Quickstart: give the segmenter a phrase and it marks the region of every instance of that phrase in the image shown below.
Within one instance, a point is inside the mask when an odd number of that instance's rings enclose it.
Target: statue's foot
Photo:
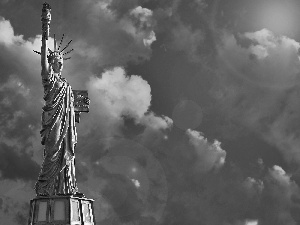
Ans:
[[[69,193],[57,193],[57,196],[71,196],[73,194]]]
[[[84,194],[80,192],[76,192],[74,195],[74,196],[79,197],[85,197],[85,195]]]
[[[37,193],[37,197],[48,197],[50,195],[46,193],[39,193],[38,195]]]

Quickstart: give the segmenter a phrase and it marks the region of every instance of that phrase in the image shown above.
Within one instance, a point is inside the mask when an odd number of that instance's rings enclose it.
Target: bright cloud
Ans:
[[[258,221],[256,220],[247,220],[245,223],[245,225],[258,225]]]
[[[196,169],[200,171],[205,172],[209,171],[213,169],[217,169],[224,165],[226,156],[226,152],[220,147],[220,142],[216,141],[214,143],[210,144],[199,132],[188,129],[186,133],[189,138],[189,143],[194,147],[196,154],[198,158],[197,161]]]
[[[120,115],[128,115],[137,118],[141,118],[148,109],[150,105],[151,97],[149,84],[139,76],[132,75],[131,77],[127,76],[124,69],[116,67],[112,70],[108,70],[102,74],[102,78],[91,78],[88,85],[93,92],[96,102],[94,103],[101,103],[111,115],[113,117],[120,117]]]
[[[137,189],[138,188],[140,187],[140,182],[139,181],[135,179],[131,179],[131,180]]]
[[[135,75],[128,76],[123,68],[117,67],[103,73],[101,78],[91,77],[87,85],[90,92],[90,98],[93,103],[91,107],[92,118],[89,125],[92,127],[95,122],[101,126],[101,130],[107,135],[112,135],[118,133],[124,121],[124,117],[134,119],[135,123],[138,124],[144,125],[146,129],[143,136],[155,135],[154,133],[170,128],[172,124],[172,120],[170,118],[157,116],[149,110],[151,103],[151,89],[148,83],[139,76]]]
[[[146,8],[141,8],[143,7],[139,6],[131,10],[130,15],[133,19],[136,27],[137,27],[137,30],[135,31],[135,35],[142,36],[143,42],[146,47],[150,47],[152,43],[156,40],[156,37],[154,31],[152,30],[154,25],[153,15],[152,11]]]
[[[299,83],[300,63],[298,55],[298,51],[300,47],[300,44],[294,40],[284,36],[276,36],[271,32],[265,29],[259,31],[250,33],[240,34],[238,38],[252,41],[251,45],[247,48],[241,47],[234,36],[226,34],[223,39],[223,46],[219,50],[219,56],[223,63],[237,76],[258,86],[270,88],[277,88],[279,89],[291,87]]]

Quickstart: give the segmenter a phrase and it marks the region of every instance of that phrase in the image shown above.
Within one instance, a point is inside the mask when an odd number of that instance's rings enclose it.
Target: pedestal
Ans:
[[[30,213],[29,218],[28,225],[95,225],[95,221],[93,203],[94,200],[85,198],[83,197],[69,196],[58,196],[36,197],[30,201]]]

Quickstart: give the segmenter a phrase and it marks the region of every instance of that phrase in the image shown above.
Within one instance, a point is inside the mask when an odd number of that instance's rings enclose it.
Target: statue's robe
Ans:
[[[44,99],[46,103],[43,108],[42,119],[42,127],[41,131],[42,143],[45,146],[44,151],[44,161],[35,187],[37,195],[54,195],[73,194],[78,191],[75,177],[74,154],[74,149],[77,142],[77,136],[75,124],[75,116],[73,103],[74,101],[73,93],[71,87],[63,77],[62,79],[59,75],[51,73],[42,73],[42,81],[44,89]]]

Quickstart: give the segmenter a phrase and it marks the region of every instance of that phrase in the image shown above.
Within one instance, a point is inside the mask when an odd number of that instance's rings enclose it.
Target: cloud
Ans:
[[[35,162],[31,159],[30,155],[29,155],[25,153],[18,154],[13,148],[8,146],[4,144],[0,144],[0,155],[1,153],[0,166],[1,178],[4,179],[22,179],[27,181],[30,180],[35,180],[38,174],[40,166]]]
[[[142,117],[138,123],[146,127],[145,128],[144,130],[141,134],[137,136],[136,140],[140,142],[149,147],[152,147],[160,145],[162,140],[166,140],[168,138],[168,134],[171,130],[173,126],[173,120],[166,116],[158,116],[153,113],[154,112],[151,112],[147,113]]]
[[[300,119],[299,114],[300,108],[296,101],[300,98],[298,90],[300,78],[300,63],[298,53],[300,44],[294,40],[284,36],[277,36],[265,29],[256,32],[241,34],[236,37],[229,34],[224,34],[222,44],[218,48],[219,56],[218,67],[218,82],[214,82],[214,87],[211,92],[215,98],[216,102],[215,107],[223,113],[225,113],[229,123],[240,124],[258,135],[267,142],[279,149],[288,163],[294,163],[299,164],[299,155],[297,149],[299,145],[299,129],[295,125]]]
[[[138,188],[140,187],[140,182],[138,180],[132,179],[131,180],[137,189]]]
[[[29,213],[29,201],[28,196],[30,195],[34,196],[33,186],[32,182],[17,181],[13,181],[9,179],[0,179],[0,192],[1,190],[0,199],[0,216],[3,221],[13,225],[20,225],[26,221],[27,221]]]
[[[23,203],[25,202],[20,203],[19,201],[14,200],[10,198],[0,198],[4,203],[3,204],[2,209],[0,209],[0,215],[3,222],[8,224],[15,225],[20,225],[26,221],[27,221],[29,213],[28,209],[29,207],[29,203]]]
[[[0,37],[1,43],[5,44],[6,45],[10,45],[17,41],[22,41],[23,39],[23,37],[21,36],[14,36],[14,33],[11,25],[9,21],[4,20],[4,18],[1,18],[0,24],[0,28],[2,32],[1,33]]]
[[[265,177],[265,186],[262,198],[263,212],[262,224],[297,224],[298,221],[295,221],[295,218],[292,212],[293,207],[299,208],[299,204],[293,201],[293,198],[299,198],[300,191],[299,187],[295,182],[291,180],[289,175],[279,166],[274,166]]]
[[[183,222],[188,220],[192,224],[199,224],[201,221],[208,225],[221,224],[231,225],[260,224],[266,225],[277,224],[296,224],[300,221],[296,213],[300,205],[296,200],[299,196],[299,186],[293,181],[289,177],[282,168],[276,166],[262,174],[259,179],[249,178],[245,178],[239,168],[235,168],[227,165],[221,169],[220,173],[216,174],[209,174],[209,176],[199,178],[197,183],[196,178],[193,182],[190,177],[185,177],[184,181],[186,186],[182,186],[178,183],[168,192],[170,193],[169,202],[166,208],[163,225],[172,222]]]
[[[258,225],[258,221],[256,220],[246,220],[245,225]]]
[[[150,58],[152,52],[150,47],[152,42],[156,40],[155,34],[153,28],[155,23],[152,15],[152,11],[146,8],[140,6],[128,4],[133,8],[128,8],[125,13],[119,14],[118,4],[123,4],[115,1],[103,1],[89,0],[87,1],[77,1],[64,5],[65,9],[68,13],[64,15],[61,26],[61,30],[65,30],[68,36],[72,37],[74,44],[73,44],[78,62],[93,69],[103,68],[107,66],[123,66],[130,62],[141,62]],[[72,15],[88,15],[85,17],[76,18],[76,24]]]
[[[136,118],[141,118],[148,109],[150,105],[151,97],[150,91],[150,87],[148,83],[140,77],[135,75],[128,77],[125,73],[124,69],[120,68],[115,68],[112,70],[110,70],[103,73],[101,78],[91,78],[88,85],[91,90],[95,92],[94,95],[97,95],[96,104],[102,100],[103,107],[99,108],[106,108],[109,112],[113,118],[116,117],[120,117],[120,115],[125,115],[132,116]],[[99,109],[99,114],[101,111]]]
[[[26,79],[23,77],[18,77],[22,82],[28,83],[38,79],[33,75],[38,71],[35,65],[35,63],[38,58],[38,56],[31,50],[35,49],[39,49],[40,45],[40,37],[38,36],[29,40],[24,40],[22,35],[15,35],[12,27],[10,22],[1,17],[0,22],[0,28],[1,30],[0,43],[3,53],[1,56],[1,64],[3,64],[2,77],[2,81],[6,81],[8,77],[14,74],[16,75],[25,74]],[[14,68],[10,67],[14,66]]]
[[[81,183],[80,188],[88,195],[96,199],[95,204],[95,209],[97,212],[97,221],[116,221],[115,223],[120,224],[127,222],[140,221],[145,217],[159,221],[163,213],[167,200],[167,183],[163,168],[159,161],[154,156],[151,150],[135,141],[129,139],[113,137],[110,141],[110,145],[105,155],[100,156],[96,154],[101,150],[101,146],[96,149],[90,148],[86,150],[85,154],[79,158],[81,162],[84,161],[85,166],[88,170],[88,179]]]
[[[219,54],[220,58],[224,64],[224,69],[231,70],[237,76],[246,81],[258,86],[269,88],[284,89],[292,87],[296,84],[299,84],[299,80],[300,64],[298,55],[298,51],[300,47],[300,44],[294,40],[284,36],[276,36],[270,31],[264,29],[253,33],[248,32],[244,34],[240,34],[237,38],[230,34],[225,34],[223,38],[223,45],[219,49]],[[244,46],[239,43],[243,41],[250,41],[250,46]]]
[[[215,30],[211,25],[211,19],[206,14],[204,10],[207,9],[207,5],[205,1],[201,0],[193,0],[188,2],[180,0],[174,1],[163,1],[156,5],[157,6],[153,11],[154,17],[157,21],[157,25],[155,31],[160,38],[159,42],[161,43],[165,50],[184,57],[185,62],[196,64],[200,64],[207,69],[211,59],[215,52]]]
[[[203,45],[204,37],[205,39],[203,30],[199,29],[193,31],[191,27],[181,23],[179,23],[179,25],[173,28],[172,35],[173,33],[173,38],[171,44],[172,48],[178,51],[183,51],[192,62],[197,62],[201,61],[200,52],[200,47]]]
[[[143,8],[140,6],[137,7],[131,10],[130,15],[132,18],[137,29],[134,33],[134,34],[139,35],[138,33],[143,36],[143,42],[146,47],[150,47],[152,43],[156,40],[155,34],[153,30],[154,23],[153,18],[153,12],[147,8]],[[125,30],[130,31],[130,28]]]
[[[217,169],[223,166],[225,162],[226,153],[220,146],[221,143],[215,140],[214,143],[210,144],[199,132],[188,129],[186,133],[189,138],[189,143],[194,147],[198,160],[196,167],[199,171],[206,172],[207,172],[213,169]]]
[[[37,141],[36,134],[40,126],[40,118],[36,116],[40,113],[37,108],[42,106],[41,100],[43,95],[41,88],[37,88],[40,78],[38,74],[39,69],[36,65],[37,55],[31,50],[36,49],[40,46],[39,36],[25,41],[22,35],[15,35],[12,27],[9,21],[1,17],[0,24],[1,33],[0,38],[0,47],[2,51],[0,58],[0,64],[3,65],[0,75],[1,79],[0,92],[0,112],[1,118],[0,122],[1,132],[0,130],[2,158],[0,165],[3,178],[33,180],[37,175],[39,166],[38,165],[41,161],[40,157],[35,157],[35,160],[31,159],[32,155],[36,155],[41,150],[41,145],[36,145]],[[28,170],[24,171],[25,166]]]
[[[229,158],[225,163],[226,151],[220,148],[220,142],[210,143],[197,131],[188,130],[186,133],[188,137],[185,143],[182,139],[175,143],[169,143],[167,150],[159,158],[168,176],[169,198],[163,218],[163,224],[168,224],[174,222],[183,223],[188,220],[190,224],[199,224],[204,223],[208,225],[221,224],[235,225],[256,224],[261,224],[265,225],[274,224],[296,224],[299,220],[295,213],[299,207],[298,198],[300,193],[298,184],[279,166],[275,166],[267,170],[261,159],[255,164],[257,168],[247,172],[243,167],[237,165]],[[254,177],[248,175],[253,173]]]
[[[144,133],[147,136],[157,132],[169,129],[173,122],[167,117],[163,117],[157,116],[149,110],[151,103],[151,89],[148,83],[139,76],[135,75],[128,76],[123,68],[117,67],[103,73],[101,78],[91,77],[87,85],[92,103],[91,106],[91,114],[89,120],[86,124],[90,129],[98,125],[98,132],[107,137],[117,134],[121,134],[121,129],[126,118],[130,118],[134,120],[135,124],[143,125],[146,129]]]

